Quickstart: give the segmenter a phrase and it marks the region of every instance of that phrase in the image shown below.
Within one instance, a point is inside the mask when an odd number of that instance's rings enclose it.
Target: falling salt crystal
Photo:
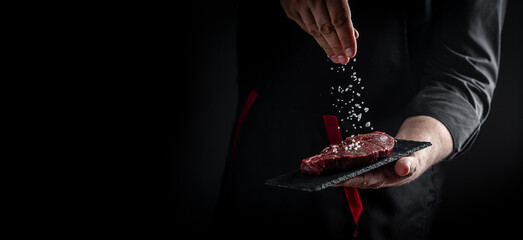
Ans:
[[[366,122],[365,127],[368,127],[366,128],[370,127],[371,123],[370,122]]]
[[[356,93],[357,96],[360,96],[360,93]]]
[[[366,106],[364,109],[365,112],[368,112],[369,110],[368,106],[367,108]]]
[[[332,67],[329,69],[334,70],[334,68]]]
[[[356,62],[356,58],[353,58],[353,62]]]

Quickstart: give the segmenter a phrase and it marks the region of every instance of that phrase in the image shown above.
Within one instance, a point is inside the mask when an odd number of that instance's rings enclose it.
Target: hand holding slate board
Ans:
[[[298,169],[271,179],[266,180],[265,184],[268,185],[293,189],[312,192],[313,191],[319,191],[338,183],[355,177],[364,173],[398,160],[401,158],[432,145],[430,142],[422,142],[398,139],[397,140],[391,153],[386,157],[369,164],[358,167],[340,171],[325,172],[318,175],[313,175],[302,173],[300,169]]]

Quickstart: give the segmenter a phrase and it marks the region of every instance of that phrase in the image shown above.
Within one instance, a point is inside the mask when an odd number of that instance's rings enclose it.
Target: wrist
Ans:
[[[444,159],[450,155],[453,148],[453,141],[450,133],[443,123],[433,117],[427,116],[414,116],[406,119],[402,124],[395,138],[419,141],[427,141],[432,143],[432,146],[421,152],[427,154],[425,158],[430,166]]]

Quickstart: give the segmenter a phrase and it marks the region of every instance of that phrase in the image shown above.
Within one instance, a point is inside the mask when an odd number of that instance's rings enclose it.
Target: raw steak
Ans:
[[[348,137],[338,145],[331,145],[323,150],[320,154],[307,158],[302,160],[301,167],[301,172],[312,174],[319,174],[324,171],[337,170],[341,170],[370,163],[371,163],[390,154],[394,146],[394,138],[385,133],[376,131],[372,133],[359,135],[352,137]]]

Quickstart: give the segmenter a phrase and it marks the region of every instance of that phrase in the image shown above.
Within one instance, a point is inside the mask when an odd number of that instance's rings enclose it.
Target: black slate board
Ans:
[[[298,169],[271,179],[266,180],[265,184],[268,185],[293,189],[312,192],[313,191],[319,191],[338,183],[344,181],[392,162],[409,155],[415,152],[432,145],[430,142],[422,142],[398,139],[392,151],[388,156],[373,163],[355,168],[342,171],[327,172],[317,175],[312,175],[303,173]]]

